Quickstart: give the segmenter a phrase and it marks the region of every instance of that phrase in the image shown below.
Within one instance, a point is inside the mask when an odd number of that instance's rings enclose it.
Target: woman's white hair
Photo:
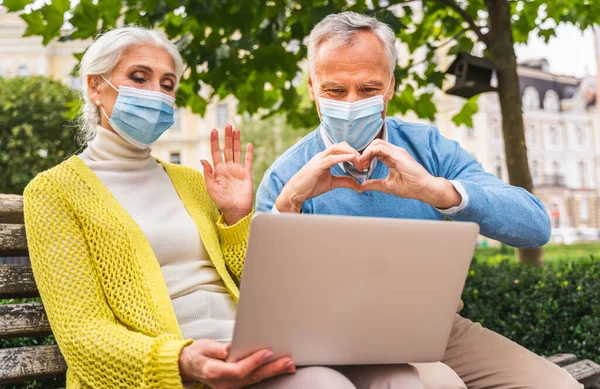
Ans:
[[[79,76],[81,80],[83,104],[80,117],[81,142],[86,143],[95,137],[97,126],[100,122],[100,110],[91,99],[88,88],[87,77],[91,75],[101,75],[108,78],[119,62],[131,47],[146,44],[151,44],[165,49],[173,61],[178,82],[183,72],[183,60],[176,46],[161,32],[139,27],[130,26],[110,30],[97,37],[84,54],[79,66]]]
[[[383,44],[388,63],[390,74],[392,74],[396,66],[397,60],[396,37],[392,29],[386,24],[373,17],[349,11],[340,13],[331,14],[326,17],[313,28],[308,38],[307,48],[309,72],[311,76],[314,76],[314,60],[319,46],[326,40],[333,40],[336,45],[351,45],[357,33],[363,31],[369,31],[375,34]]]

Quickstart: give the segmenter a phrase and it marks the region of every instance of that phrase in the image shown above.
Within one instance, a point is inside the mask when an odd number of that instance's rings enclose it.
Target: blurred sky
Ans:
[[[586,75],[595,75],[597,70],[594,47],[594,34],[590,28],[583,33],[575,27],[567,25],[559,25],[556,30],[557,37],[553,37],[547,45],[542,39],[530,37],[529,42],[525,45],[517,45],[515,49],[519,62],[524,60],[531,59],[545,58],[549,60],[550,70],[552,73],[582,77]]]

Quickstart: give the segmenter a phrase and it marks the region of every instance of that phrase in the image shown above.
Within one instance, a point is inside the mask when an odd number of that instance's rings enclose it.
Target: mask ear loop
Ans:
[[[390,79],[387,87],[382,96],[385,98],[386,95],[388,91],[390,86],[391,86],[391,82],[393,78],[393,73],[391,78],[390,76]]]
[[[104,77],[104,75],[101,75],[102,79],[110,85],[113,89],[119,93],[119,89],[116,88],[109,80]],[[103,107],[104,106],[100,106],[100,109],[106,118],[106,119],[110,121],[110,119],[106,113]]]

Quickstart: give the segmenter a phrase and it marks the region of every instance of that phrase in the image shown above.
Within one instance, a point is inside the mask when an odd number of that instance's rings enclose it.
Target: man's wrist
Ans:
[[[280,213],[299,213],[301,212],[304,201],[302,201],[296,196],[282,191],[275,201],[275,206]]]
[[[423,200],[425,202],[439,209],[447,209],[458,206],[462,203],[462,197],[461,195],[450,181],[442,177],[432,177],[431,185],[427,191],[427,198]]]

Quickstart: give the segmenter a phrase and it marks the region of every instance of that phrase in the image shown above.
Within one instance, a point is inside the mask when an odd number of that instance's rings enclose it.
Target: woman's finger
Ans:
[[[241,138],[240,130],[236,128],[236,129],[233,130],[233,162],[237,163],[241,163],[242,161],[241,154],[240,136]]]
[[[258,383],[267,379],[275,377],[284,374],[292,374],[296,372],[296,366],[294,361],[289,357],[283,357],[264,365],[253,371],[245,381],[243,385],[252,385]]]
[[[229,345],[217,342],[213,340],[203,339],[196,342],[203,342],[202,347],[202,355],[210,358],[222,360],[226,360],[228,356],[229,352]]]
[[[204,170],[204,174],[205,178],[212,178],[213,176],[213,171],[212,167],[208,161],[206,160],[201,160],[201,164],[202,164]]]
[[[253,158],[253,145],[252,143],[248,143],[246,147],[245,164],[245,168],[250,172],[252,172]]]
[[[224,151],[225,161],[226,163],[230,163],[234,162],[233,153],[233,133],[232,126],[228,123],[225,127],[225,136]]]
[[[244,380],[255,370],[267,362],[274,354],[269,350],[260,350],[243,359],[236,362],[226,363],[228,362],[219,363],[215,363],[213,373],[225,379]]]
[[[210,138],[211,148],[211,154],[213,162],[213,164],[215,167],[219,164],[222,163],[222,159],[219,140],[219,135],[217,130],[213,129],[211,132]]]

